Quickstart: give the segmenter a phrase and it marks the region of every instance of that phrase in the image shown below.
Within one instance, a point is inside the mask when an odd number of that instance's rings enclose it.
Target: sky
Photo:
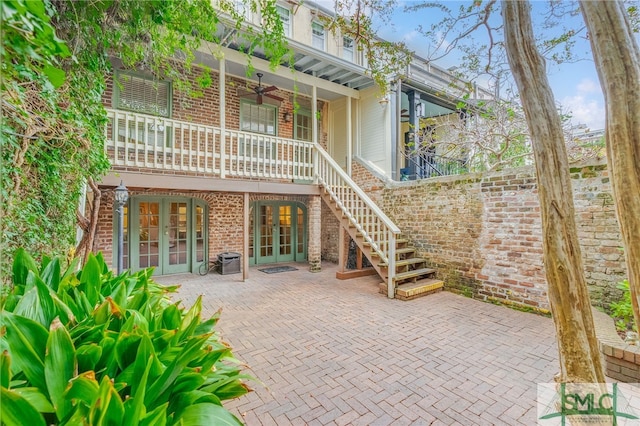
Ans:
[[[583,32],[578,38],[573,50],[583,59],[576,62],[553,65],[548,62],[548,77],[554,93],[556,101],[561,107],[562,111],[570,113],[572,117],[571,121],[574,126],[584,126],[591,130],[603,129],[605,124],[605,116],[604,101],[597,74],[590,52],[589,43]],[[416,31],[417,26],[429,27],[432,23],[439,22],[441,17],[436,10],[432,9],[407,13],[403,11],[403,6],[417,3],[410,0],[400,2],[393,15],[390,23],[379,24],[378,35],[384,39],[396,41],[405,41],[418,56],[428,58],[430,51],[428,40]],[[572,16],[568,14],[561,17],[556,28],[580,28],[583,24],[580,16]],[[444,68],[454,67],[461,57],[459,53],[434,62]],[[544,1],[532,1],[534,22],[541,12],[545,11],[548,3]],[[462,4],[469,5],[470,1],[463,2],[455,1],[436,1],[456,11]],[[477,32],[469,36],[479,42],[486,38],[483,32]],[[545,30],[540,34],[552,34],[554,30]],[[453,41],[445,39],[445,43]]]

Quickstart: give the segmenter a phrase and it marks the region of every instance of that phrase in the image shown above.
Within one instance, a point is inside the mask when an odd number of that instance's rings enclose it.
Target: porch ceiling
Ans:
[[[295,84],[298,94],[310,97],[312,93],[312,87],[316,85],[318,98],[323,100],[330,101],[338,99],[348,95],[357,98],[357,91],[373,86],[375,82],[370,76],[366,75],[366,69],[353,63],[317,50],[289,39],[289,44],[294,52],[294,72],[284,66],[274,71],[270,69],[261,52],[256,52],[252,64],[256,70],[264,71],[263,84],[268,86],[274,85],[281,89],[293,92]],[[229,47],[216,46],[216,50],[208,50],[215,52],[222,52],[226,60],[225,67],[227,73],[243,78],[247,78],[247,68],[245,56],[236,51],[231,44]],[[197,61],[214,69],[219,69],[219,61],[215,55],[201,50],[196,53]]]

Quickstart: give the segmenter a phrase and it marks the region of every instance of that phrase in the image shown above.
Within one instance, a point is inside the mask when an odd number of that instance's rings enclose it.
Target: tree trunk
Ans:
[[[535,161],[543,231],[543,243],[544,259],[550,305],[556,330],[559,349],[561,374],[558,379],[564,383],[604,383],[604,377],[594,328],[590,301],[585,280],[575,221],[572,188],[562,126],[546,73],[544,60],[537,50],[535,44],[528,2],[502,0],[507,57],[520,94],[532,142]]]
[[[615,200],[615,205],[623,242],[636,326],[640,326],[640,128],[640,51],[634,34],[627,18],[627,14],[623,2],[603,1],[583,1],[579,3],[587,26],[594,59],[604,95],[606,107],[606,141],[608,166]]]

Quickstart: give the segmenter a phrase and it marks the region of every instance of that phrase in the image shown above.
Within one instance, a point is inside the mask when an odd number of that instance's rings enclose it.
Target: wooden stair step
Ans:
[[[444,285],[443,281],[435,279],[424,279],[416,282],[408,283],[399,285],[396,289],[396,298],[403,300],[410,300],[430,294],[442,290]]]
[[[436,272],[436,270],[431,268],[420,268],[422,269],[418,269],[410,271],[399,273],[395,275],[395,281],[397,282],[403,280],[421,276],[424,275],[428,275],[432,274]]]
[[[396,260],[396,267],[401,267],[426,262],[427,260],[423,258],[408,258],[410,259]],[[377,266],[384,267],[388,267],[388,263],[386,262],[380,262]]]
[[[406,254],[415,252],[415,248],[411,247],[408,247],[404,248],[400,248],[396,249],[396,255]],[[374,256],[378,256],[376,252],[374,255]]]

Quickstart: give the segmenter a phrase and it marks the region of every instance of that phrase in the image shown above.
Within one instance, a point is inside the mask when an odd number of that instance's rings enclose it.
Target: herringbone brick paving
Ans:
[[[251,366],[250,372],[265,385],[253,384],[255,392],[224,404],[248,425],[531,425],[536,423],[536,383],[551,381],[557,370],[557,352],[552,321],[547,318],[473,300],[446,291],[408,302],[387,299],[378,293],[379,278],[370,276],[346,281],[335,280],[336,265],[324,262],[320,273],[309,273],[304,265],[294,265],[300,270],[268,275],[251,268],[249,279],[242,283],[241,275],[182,275],[157,278],[159,282],[183,284],[178,296],[187,307],[202,293],[204,310],[210,314],[223,307],[218,329],[223,337],[234,349],[235,356]]]

